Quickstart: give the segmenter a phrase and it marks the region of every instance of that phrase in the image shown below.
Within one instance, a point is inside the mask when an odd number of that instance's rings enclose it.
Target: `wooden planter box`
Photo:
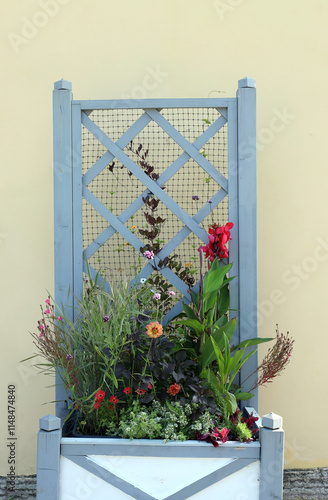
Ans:
[[[281,425],[281,418],[271,414],[264,417],[260,432],[260,440],[250,443],[228,442],[216,448],[208,443],[193,441],[164,443],[160,440],[131,440],[115,438],[66,438],[61,436],[61,420],[50,415],[41,419],[38,440],[37,500],[115,500],[183,500],[191,498],[197,500],[223,499],[228,500],[282,500],[283,456],[283,443],[284,435]]]

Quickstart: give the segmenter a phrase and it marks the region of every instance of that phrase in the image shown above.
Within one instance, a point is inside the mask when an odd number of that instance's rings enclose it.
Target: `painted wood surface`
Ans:
[[[82,110],[111,109],[140,109],[151,108],[155,109],[168,108],[217,108],[220,112],[220,108],[226,108],[230,102],[234,101],[234,98],[201,98],[197,99],[193,98],[189,99],[147,99],[115,100],[74,100],[73,102],[81,105]]]
[[[67,305],[67,313],[73,320],[73,296],[68,294],[69,289],[73,286],[73,218],[72,214],[73,198],[72,153],[71,133],[72,125],[72,113],[71,104],[72,98],[71,83],[64,80],[54,83],[53,100],[53,151],[54,173],[54,265],[55,287],[55,303],[60,307]],[[56,377],[56,415],[60,415],[66,408],[66,392],[57,372]]]
[[[258,336],[257,311],[257,202],[256,151],[256,92],[254,80],[246,78],[239,81],[239,87],[237,93],[238,119],[238,201],[239,267],[238,271],[239,289],[239,323],[240,341]],[[248,379],[244,388],[247,393],[253,386],[257,379],[256,369],[258,365],[257,351],[243,366],[240,373],[241,382]],[[250,402],[258,410],[258,389],[251,391],[255,395]]]
[[[207,443],[195,441],[175,442],[164,443],[160,440],[133,440],[114,438],[61,438],[60,420],[50,415],[40,420],[40,429],[38,439],[38,500],[69,500],[83,498],[94,500],[106,498],[117,499],[160,500],[184,500],[190,498],[200,500],[212,498],[259,500],[282,500],[283,454],[283,439],[282,418],[274,414],[267,414],[262,420],[267,427],[260,426],[260,441],[249,443],[229,442],[222,444],[217,448]],[[253,408],[247,408],[247,414],[257,414]]]
[[[186,458],[135,457],[129,456],[112,458],[98,455],[85,457],[75,456],[70,459],[62,456],[60,465],[61,477],[59,500],[64,500],[69,495],[76,499],[83,493],[93,500],[106,498],[115,499],[156,500],[184,500],[190,498],[200,500],[213,498],[223,498],[227,500],[236,500],[241,493],[249,500],[259,500],[259,483],[260,465],[259,460],[247,459],[211,458],[212,459]]]

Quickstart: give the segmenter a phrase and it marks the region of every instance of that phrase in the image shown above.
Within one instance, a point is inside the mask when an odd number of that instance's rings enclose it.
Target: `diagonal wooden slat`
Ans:
[[[187,226],[184,226],[162,249],[157,255],[158,258],[162,260],[167,256],[169,256],[181,243],[191,232]],[[210,210],[209,207],[213,206],[214,209],[222,200],[227,194],[222,190],[221,190],[212,197],[213,202],[211,205],[207,204],[194,216],[194,220],[199,223],[208,215]],[[148,264],[142,271],[142,278],[146,278],[150,275],[153,270],[152,264]],[[206,240],[204,243],[208,243],[208,236]]]
[[[83,113],[82,114],[82,122],[95,137],[124,165],[158,198],[186,225],[205,242],[206,233],[176,202],[165,193],[157,183],[151,179],[110,139],[106,135],[98,126]]]
[[[193,147],[198,150],[204,146],[227,122],[225,118],[220,117],[197,138],[192,144]],[[162,185],[166,182],[190,159],[190,155],[184,151],[166,170],[160,177],[157,181]],[[212,178],[217,182],[220,185],[216,178]]]
[[[217,171],[209,161],[186,139],[156,110],[152,109],[146,109],[146,111],[149,115],[165,132],[169,134],[176,143],[197,163],[227,192],[228,190],[228,181],[221,173]]]
[[[128,130],[117,140],[115,144],[122,149],[132,140],[147,126],[151,119],[145,112],[143,115],[138,118],[134,124],[130,126]],[[86,173],[83,177],[83,184],[87,186],[107,165],[111,161],[115,158],[108,150]]]
[[[126,227],[103,205],[89,190],[84,186],[82,193],[84,197],[99,213],[102,216],[132,245],[134,246],[139,253],[140,251],[140,247],[144,246],[142,242]],[[161,268],[160,271],[163,275],[169,279],[174,286],[186,296],[188,289],[183,281],[174,274],[170,269],[166,268]],[[158,268],[159,262],[160,259],[156,256],[153,258],[154,266]]]

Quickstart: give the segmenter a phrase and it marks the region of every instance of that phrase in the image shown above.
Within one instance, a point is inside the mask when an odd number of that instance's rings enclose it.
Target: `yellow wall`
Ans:
[[[284,375],[260,394],[262,414],[273,411],[283,416],[286,435],[286,467],[328,466],[328,436],[322,429],[328,409],[326,358],[328,344],[326,328],[328,260],[328,228],[326,221],[328,171],[327,166],[327,28],[328,2],[324,0],[301,1],[225,0],[127,0],[123,2],[107,0],[22,0],[18,2],[1,2],[1,130],[0,239],[1,285],[0,290],[2,347],[1,354],[1,440],[6,439],[6,392],[8,384],[15,383],[17,390],[17,474],[33,474],[36,467],[36,441],[38,418],[53,411],[52,405],[43,403],[54,399],[52,381],[17,363],[34,351],[28,331],[34,330],[39,314],[39,305],[46,297],[46,289],[53,292],[53,234],[52,123],[51,94],[54,81],[64,78],[73,82],[74,96],[79,99],[134,97],[207,97],[211,90],[221,90],[223,97],[235,96],[238,80],[246,75],[256,79],[258,91],[258,232],[260,336],[273,336],[277,322],[283,332],[289,329],[296,341],[293,358]],[[8,474],[7,453],[1,451],[0,475]],[[150,88],[146,77],[155,72],[157,76]],[[274,118],[281,113],[283,121]]]

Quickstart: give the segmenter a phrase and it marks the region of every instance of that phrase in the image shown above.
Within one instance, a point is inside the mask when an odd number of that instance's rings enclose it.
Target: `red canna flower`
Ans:
[[[115,395],[111,396],[109,400],[111,404],[112,402],[114,405],[118,403],[118,399],[117,396],[113,396]]]
[[[129,387],[125,387],[123,391],[124,394],[130,394],[131,392],[131,388]]]
[[[167,389],[167,393],[171,395],[171,396],[175,396],[181,390],[181,386],[178,384],[176,383],[172,385]]]
[[[216,257],[221,258],[228,258],[228,250],[226,247],[226,245],[231,238],[230,230],[233,226],[233,223],[230,222],[223,226],[218,226],[217,224],[213,224],[209,229],[209,241],[208,245],[201,247],[205,253],[205,257],[208,258],[212,263]]]

